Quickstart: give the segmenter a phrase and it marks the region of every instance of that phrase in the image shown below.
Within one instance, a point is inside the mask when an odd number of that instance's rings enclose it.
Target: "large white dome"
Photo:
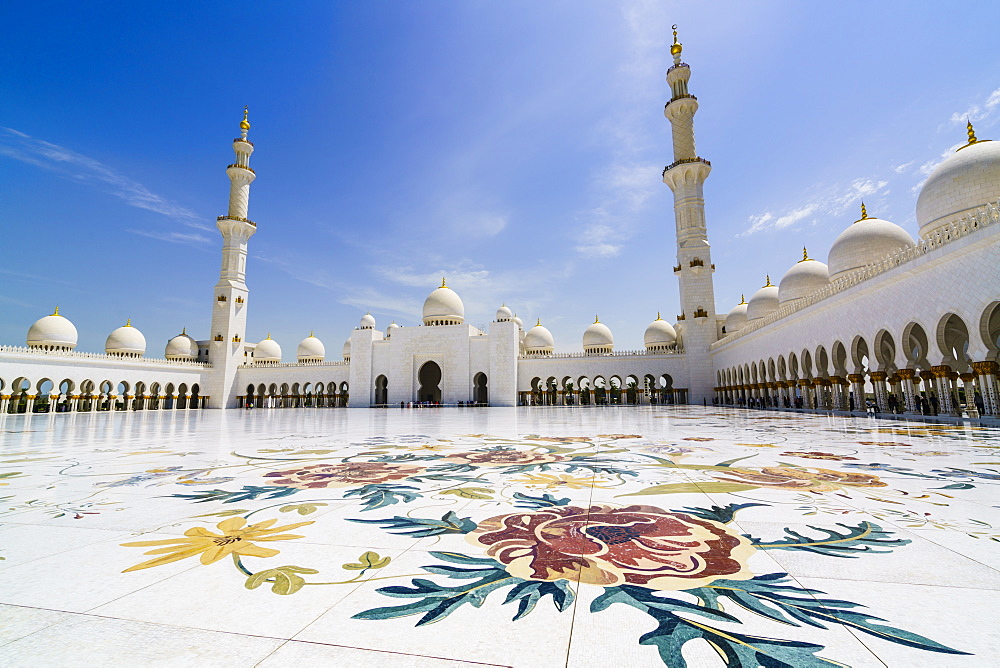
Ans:
[[[583,346],[585,351],[589,352],[608,353],[612,351],[614,342],[613,335],[610,329],[596,318],[595,322],[588,326],[583,335]]]
[[[675,344],[677,337],[677,333],[671,324],[663,320],[658,312],[657,317],[646,329],[644,335],[644,345],[648,351],[659,351]]]
[[[188,360],[193,360],[197,358],[198,350],[197,342],[191,337],[186,334],[186,327],[180,335],[175,336],[169,340],[166,346],[164,355],[167,359]]]
[[[69,320],[59,314],[57,307],[52,315],[46,316],[36,321],[29,329],[26,340],[28,347],[35,348],[72,350],[77,345],[78,335],[76,328]]]
[[[514,317],[512,312],[510,308],[503,305],[496,311],[496,318],[495,318],[497,322],[504,322],[511,321]]]
[[[746,302],[744,296],[741,295],[741,302],[732,309],[731,309],[726,318],[725,325],[725,329],[727,333],[731,333],[737,331],[747,324],[748,319],[747,314],[748,305]]]
[[[984,140],[965,145],[937,166],[923,186],[917,200],[916,213],[920,237],[926,237],[936,229],[988,203],[995,203],[1000,197],[1000,142]],[[969,125],[970,139],[974,136]]]
[[[258,364],[264,363],[269,364],[275,364],[281,362],[282,351],[278,343],[269,336],[266,339],[257,344],[253,354],[254,362]]]
[[[125,325],[114,330],[108,337],[106,341],[105,350],[107,354],[126,356],[140,356],[144,354],[146,349],[146,340],[139,330],[131,325],[129,319]]]
[[[526,352],[530,354],[551,353],[554,349],[554,338],[548,329],[540,324],[540,321],[526,333],[523,344]]]
[[[828,267],[831,283],[864,266],[878,261],[889,255],[915,245],[912,237],[900,226],[882,219],[868,217],[863,206],[861,218],[842,232],[833,243],[828,256]]]
[[[297,349],[296,357],[299,362],[308,362],[323,361],[325,354],[325,347],[321,341],[315,337],[312,331],[309,336],[301,341]]]
[[[428,325],[441,325],[462,324],[464,320],[464,305],[459,296],[442,281],[442,286],[434,290],[426,299],[423,306],[423,324]]]
[[[361,317],[359,324],[359,329],[374,329],[376,325],[376,321],[374,317],[369,313]]]
[[[803,249],[803,258],[789,269],[779,282],[779,302],[782,304],[803,298],[829,285],[830,281],[828,266],[823,263],[808,257],[805,249]]]
[[[752,321],[763,317],[775,311],[779,306],[779,287],[771,284],[768,276],[765,286],[759,289],[751,298],[747,307],[746,316],[748,321]]]
[[[392,333],[401,327],[393,321],[387,326],[386,331],[386,338],[391,337]]]

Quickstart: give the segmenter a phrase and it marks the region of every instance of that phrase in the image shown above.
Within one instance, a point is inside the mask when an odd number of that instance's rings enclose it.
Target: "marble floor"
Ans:
[[[0,416],[0,665],[7,666],[545,666],[996,666],[1000,641],[1000,430],[973,426],[692,407],[364,410],[318,409]]]

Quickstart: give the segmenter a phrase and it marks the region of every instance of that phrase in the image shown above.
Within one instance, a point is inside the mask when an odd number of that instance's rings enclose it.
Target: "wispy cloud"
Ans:
[[[953,113],[950,119],[951,123],[963,125],[970,121],[974,123],[990,119],[1000,108],[1000,88],[997,88],[988,94],[984,101],[971,104],[965,111]]]
[[[631,222],[635,215],[647,205],[649,198],[657,192],[660,184],[658,167],[652,163],[646,164],[614,162],[595,178],[594,190],[601,195],[598,204],[580,216],[583,222],[581,243],[576,246],[576,250],[585,257],[613,257],[621,252],[624,243],[633,233]]]
[[[138,229],[130,229],[127,231],[138,235],[173,243],[192,244],[200,245],[213,243],[213,239],[197,232],[161,231],[154,231]]]
[[[811,198],[808,202],[796,205],[783,212],[767,211],[748,217],[749,226],[736,236],[744,237],[761,232],[774,231],[794,226],[801,223],[816,223],[821,218],[835,218],[843,216],[852,206],[857,206],[863,199],[883,196],[887,194],[888,181],[871,178],[857,178],[846,187],[842,186],[827,188],[818,196]]]
[[[203,223],[204,218],[186,208],[152,192],[140,183],[129,178],[96,160],[65,147],[42,140],[11,128],[0,127],[0,154],[40,168],[55,172],[77,181],[101,187],[104,191],[125,201],[129,206],[154,212],[171,218],[189,227],[204,230],[213,229]],[[157,238],[152,233],[145,235]]]

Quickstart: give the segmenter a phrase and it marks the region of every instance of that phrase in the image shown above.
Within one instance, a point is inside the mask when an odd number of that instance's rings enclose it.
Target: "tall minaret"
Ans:
[[[674,41],[670,49],[674,63],[665,76],[673,94],[663,110],[672,127],[674,161],[663,170],[663,181],[673,190],[678,264],[674,269],[679,281],[683,326],[683,342],[689,369],[688,398],[691,403],[711,402],[714,395],[714,374],[709,346],[718,339],[712,275],[715,268],[712,264],[705,220],[703,186],[711,170],[710,163],[696,154],[693,121],[698,106],[697,98],[688,93],[690,67],[681,61],[682,46],[677,40],[677,32],[674,24]]]
[[[235,406],[236,391],[233,386],[238,367],[244,360],[244,338],[246,334],[246,312],[248,293],[245,277],[248,239],[256,232],[256,224],[247,219],[250,184],[255,180],[255,173],[249,166],[249,160],[255,146],[246,138],[250,127],[247,107],[240,125],[241,135],[232,142],[236,159],[226,170],[230,181],[228,214],[218,217],[217,225],[223,237],[222,260],[220,278],[214,290],[209,361],[212,365],[209,391],[204,393],[210,397],[209,407],[222,408]]]

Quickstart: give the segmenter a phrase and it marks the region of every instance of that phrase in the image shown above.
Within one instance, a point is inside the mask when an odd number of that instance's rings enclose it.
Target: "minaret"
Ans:
[[[691,72],[689,66],[681,61],[682,46],[677,40],[677,30],[673,25],[674,41],[670,48],[674,64],[667,72],[666,79],[671,88],[672,97],[663,110],[672,127],[674,161],[663,170],[663,181],[673,190],[676,231],[678,265],[673,269],[679,280],[683,342],[689,370],[688,399],[690,403],[710,403],[714,395],[714,374],[709,346],[719,338],[716,317],[712,276],[714,269],[711,259],[704,210],[703,185],[711,170],[711,164],[696,154],[693,119],[698,107],[697,98],[687,92]]]
[[[233,387],[237,369],[244,360],[244,338],[246,334],[246,312],[248,293],[245,277],[248,240],[256,231],[256,224],[247,219],[250,184],[255,180],[255,173],[249,166],[249,160],[255,146],[246,138],[250,127],[247,107],[240,125],[241,135],[232,142],[236,159],[226,170],[230,181],[228,214],[218,217],[217,226],[223,237],[222,261],[219,281],[214,290],[209,361],[212,367],[209,392],[203,392],[210,397],[209,406],[213,408],[234,407],[236,394]]]

